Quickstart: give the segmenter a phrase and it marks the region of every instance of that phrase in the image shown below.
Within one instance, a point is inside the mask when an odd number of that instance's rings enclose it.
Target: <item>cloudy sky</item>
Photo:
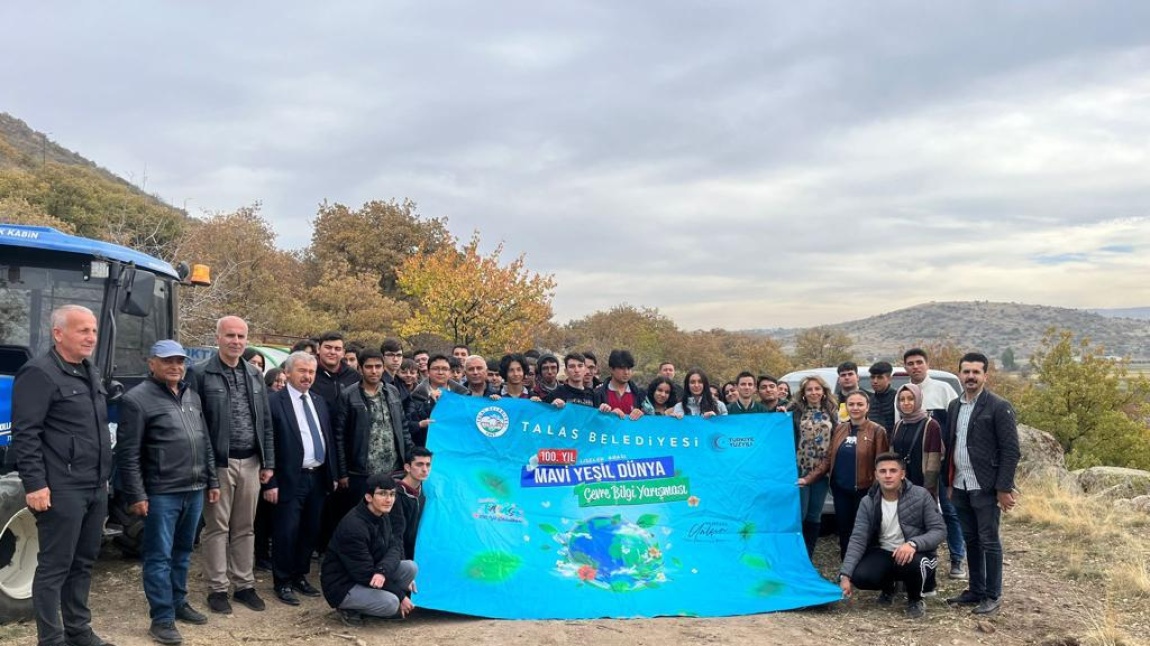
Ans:
[[[685,328],[797,326],[850,320],[932,300],[999,300],[1074,307],[1150,306],[1150,3],[1140,2],[496,2],[142,2],[2,4],[0,106],[62,144],[192,212],[230,210],[259,200],[285,248],[306,246],[317,203],[412,198],[425,216],[444,216],[461,239],[478,228],[488,249],[502,239],[510,256],[526,252],[529,268],[556,276],[555,311],[560,323],[622,302],[659,308]]]

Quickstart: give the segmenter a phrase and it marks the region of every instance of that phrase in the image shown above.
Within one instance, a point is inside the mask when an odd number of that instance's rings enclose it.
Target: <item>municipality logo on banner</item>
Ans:
[[[421,607],[498,618],[578,618],[676,615],[705,616],[747,614],[822,604],[841,599],[840,588],[821,578],[810,564],[801,538],[792,427],[789,415],[773,413],[684,420],[650,416],[632,421],[576,404],[562,408],[516,399],[493,400],[445,394],[437,404],[427,446],[435,453],[435,473],[424,485],[428,498],[417,540]],[[701,590],[722,590],[722,594],[700,594]]]
[[[475,418],[475,424],[479,431],[488,437],[497,438],[503,435],[508,429],[510,424],[509,417],[503,409],[495,406],[489,406],[479,411]]]

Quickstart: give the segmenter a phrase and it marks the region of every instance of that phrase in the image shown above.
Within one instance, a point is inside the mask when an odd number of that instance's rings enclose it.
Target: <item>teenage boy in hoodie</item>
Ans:
[[[560,409],[567,404],[577,404],[597,408],[601,402],[596,393],[589,385],[584,383],[586,375],[584,354],[573,352],[566,355],[564,359],[566,374],[566,382],[560,385],[547,396],[543,398],[544,402],[550,403]]]
[[[415,543],[419,525],[426,501],[422,486],[431,473],[432,452],[422,447],[416,447],[408,454],[404,467],[404,475],[396,479],[397,500],[390,513],[392,524],[401,533],[404,547],[404,558],[414,560]]]

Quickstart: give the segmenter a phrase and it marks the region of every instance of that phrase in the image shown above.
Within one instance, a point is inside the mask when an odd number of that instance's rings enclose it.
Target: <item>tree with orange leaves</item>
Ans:
[[[535,333],[549,321],[552,315],[551,304],[556,283],[552,275],[540,275],[526,269],[523,254],[505,266],[501,264],[502,242],[486,257],[479,252],[480,236],[476,231],[469,242],[459,250],[453,245],[428,253],[418,253],[408,258],[398,269],[398,287],[417,305],[412,316],[400,326],[400,333],[407,336],[425,333],[435,334],[456,343],[465,344],[480,352],[497,353],[530,347]]]

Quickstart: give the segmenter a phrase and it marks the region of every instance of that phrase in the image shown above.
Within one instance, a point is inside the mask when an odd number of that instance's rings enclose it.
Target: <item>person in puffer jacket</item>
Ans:
[[[913,484],[906,479],[906,466],[901,456],[887,451],[875,458],[876,482],[860,503],[855,523],[840,571],[840,583],[844,596],[849,598],[855,588],[881,591],[877,601],[882,605],[892,605],[896,583],[902,582],[907,592],[907,616],[916,620],[925,616],[924,594],[934,590],[937,561],[936,549],[946,537],[946,526],[934,498],[922,487]]]

